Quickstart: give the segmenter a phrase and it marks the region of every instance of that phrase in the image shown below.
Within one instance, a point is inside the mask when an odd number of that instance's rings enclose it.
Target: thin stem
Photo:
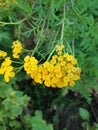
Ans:
[[[21,64],[23,64],[23,62],[13,61],[12,62],[12,63]]]
[[[67,48],[68,53],[70,51],[71,54],[73,54],[72,50],[70,45],[68,44],[69,51]]]
[[[54,45],[59,32],[60,28],[58,28],[58,30],[54,38],[52,48],[51,46],[52,50],[46,61],[48,61],[51,57],[55,50],[55,49]],[[53,47],[54,47],[54,48],[53,49]]]
[[[38,47],[40,43],[40,40],[42,39],[39,38],[37,43],[32,53],[33,56],[35,52],[39,47]],[[44,19],[41,31],[41,34],[43,34],[44,29],[46,21],[48,15],[47,14],[45,18],[46,19]],[[48,14],[49,13],[49,9],[47,13]],[[42,44],[42,43],[41,42],[41,44]],[[41,46],[41,45],[40,44],[40,46]]]
[[[64,20],[62,26],[61,37],[60,44],[64,44],[63,43],[64,31]]]
[[[23,68],[23,64],[22,66],[15,68],[15,70]]]
[[[55,46],[54,48],[48,57],[47,60],[48,61],[51,57],[55,50]]]
[[[61,35],[60,44],[63,44],[64,34],[64,28],[65,16],[65,3],[64,5],[64,9],[63,14],[64,16],[62,26]],[[54,48],[51,52],[47,59],[47,61],[50,59],[55,50],[55,46]],[[54,39],[54,41],[55,41],[58,34],[58,31]]]
[[[70,1],[72,8],[73,21],[74,22],[74,2],[75,1],[71,0]],[[74,58],[75,56],[74,44],[75,42],[74,43],[74,38],[73,36],[72,43],[72,50]],[[72,29],[74,33],[74,24],[73,25],[73,28]]]
[[[4,26],[7,25],[17,25],[27,20],[27,17],[17,22],[4,22],[0,21],[0,24]]]
[[[24,65],[21,66],[14,69],[18,71],[15,72],[17,73],[22,70],[23,66]]]
[[[74,8],[74,4],[73,0],[70,0],[70,1],[72,8],[73,10]]]
[[[48,53],[44,53],[46,54],[39,60],[39,64],[45,57],[46,55],[47,57]]]
[[[23,48],[23,53],[26,52],[32,52],[32,50],[30,50]]]
[[[63,44],[64,32],[64,28],[65,16],[65,3],[64,5],[63,16],[64,16],[62,26],[61,37],[60,44]]]
[[[72,40],[72,49],[73,55],[75,58],[75,54],[74,45],[74,37]]]
[[[40,39],[38,39],[38,41],[33,51],[31,56],[33,56],[39,45],[40,41]]]

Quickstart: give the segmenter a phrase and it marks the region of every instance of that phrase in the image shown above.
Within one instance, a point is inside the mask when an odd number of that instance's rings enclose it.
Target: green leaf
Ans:
[[[47,124],[45,121],[45,120],[42,119],[42,115],[41,111],[37,111],[36,110],[35,115],[32,119],[32,124],[33,130],[53,130],[53,128],[51,124]]]
[[[22,108],[18,106],[14,106],[16,107],[13,107],[9,113],[10,114],[10,118],[13,119],[22,113]]]
[[[96,123],[94,122],[92,129],[93,130],[98,130],[98,123]]]
[[[13,120],[11,122],[10,120],[9,126],[14,127],[19,129],[16,130],[20,129],[21,125],[21,122]]]
[[[65,127],[63,130],[67,130]]]
[[[14,92],[13,91],[11,87],[11,85],[7,84],[2,85],[1,83],[0,90],[0,97],[3,98],[7,97],[11,94],[10,93]]]
[[[83,108],[79,108],[79,112],[82,119],[88,121],[89,121],[90,116],[88,111],[87,110]]]

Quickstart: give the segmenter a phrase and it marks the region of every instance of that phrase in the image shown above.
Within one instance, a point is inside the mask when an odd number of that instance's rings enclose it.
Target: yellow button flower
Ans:
[[[12,49],[13,57],[18,59],[20,56],[19,54],[22,52],[22,47],[23,49],[22,44],[19,40],[17,40],[13,42],[12,48],[13,50]]]
[[[5,82],[9,82],[11,80],[9,79],[15,76],[14,70],[13,72],[13,67],[11,65],[12,61],[11,61],[10,57],[6,57],[4,61],[2,63],[0,69],[0,74],[4,75]]]
[[[42,84],[45,83],[43,84],[47,87],[54,87],[54,88],[56,87],[61,88],[69,86],[73,86],[75,85],[75,81],[80,79],[80,72],[79,67],[78,69],[75,65],[77,62],[75,58],[73,58],[75,57],[67,53],[66,54],[56,55],[52,56],[51,60],[49,61],[45,61],[43,64],[39,65],[38,66],[38,62],[36,58],[34,57],[26,56],[24,59],[24,69],[26,72],[26,73],[30,75],[34,82]]]
[[[7,56],[7,52],[5,52],[1,50],[0,51],[0,57],[3,58],[1,57],[6,57]]]

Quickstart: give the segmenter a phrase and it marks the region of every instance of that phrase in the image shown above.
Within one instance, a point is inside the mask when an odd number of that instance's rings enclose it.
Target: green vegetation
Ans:
[[[98,111],[95,109],[98,109],[97,105],[98,93],[98,61],[97,63],[98,55],[98,0],[55,0],[0,0],[0,130],[98,130]],[[43,67],[47,60],[49,67],[48,74],[53,71],[49,71],[54,67],[54,71],[56,64],[59,64],[62,62],[57,59],[55,65],[50,68],[51,59],[54,55],[59,57],[65,54],[69,54],[69,56],[73,59],[65,58],[64,64],[68,70],[64,69],[64,74],[63,72],[63,68],[61,65],[56,69],[59,73],[52,85],[52,81],[48,76],[49,82],[47,83],[44,75],[43,81],[36,79],[40,75],[37,75],[39,71],[42,73],[46,69],[42,70],[41,69],[37,70],[37,74],[33,73],[32,64],[34,64],[34,68],[39,67],[37,66]],[[67,84],[63,83],[62,85],[63,80],[61,78],[67,77],[70,72],[71,74],[66,80]],[[32,56],[34,60],[30,60],[30,64],[27,56]],[[16,47],[16,43],[18,43],[19,47]],[[27,70],[32,70],[32,73]],[[60,78],[60,71],[62,73]],[[72,72],[74,66],[74,72]],[[61,71],[58,70],[59,67]],[[71,62],[74,60],[74,63]],[[27,64],[24,63],[27,61]],[[72,129],[69,127],[72,126]],[[36,75],[38,76],[34,77]]]

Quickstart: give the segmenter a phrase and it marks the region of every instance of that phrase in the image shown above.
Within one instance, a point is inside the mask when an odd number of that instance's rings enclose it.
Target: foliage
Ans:
[[[90,119],[89,115],[90,116],[88,111],[87,110],[83,108],[79,108],[80,116],[81,116],[83,120],[89,121],[89,117]]]
[[[66,104],[69,105],[68,98],[64,100],[69,91],[77,93],[80,99],[86,99],[87,103],[91,104],[92,98],[91,90],[93,89],[98,92],[98,85],[97,87],[98,79],[98,65],[97,61],[98,57],[98,21],[98,0],[88,1],[90,0],[81,0],[83,1],[73,0],[36,0],[35,1],[29,0],[0,0],[0,50],[7,52],[7,56],[11,58],[12,62],[10,65],[14,66],[13,67],[16,75],[11,78],[10,82],[6,83],[1,73],[0,78],[0,129],[16,130],[23,129],[27,130],[32,129],[36,130],[39,129],[51,130],[53,129],[52,125],[48,125],[44,119],[42,118],[42,114],[45,119],[44,110],[46,106],[46,112],[55,110],[58,111],[59,104],[62,106]],[[37,84],[24,72],[23,67],[24,63],[23,59],[28,55],[34,56],[38,60],[39,64],[43,64],[46,61],[51,61],[52,56],[56,55],[55,46],[57,45],[61,46],[64,45],[63,53],[68,53],[73,56],[77,61],[76,67],[81,69],[81,77],[79,81],[75,81],[74,87],[66,87],[62,89],[52,88],[46,88],[47,85],[43,84]],[[23,48],[22,52],[16,50],[17,55],[16,55],[19,59],[13,57],[12,46],[14,46],[13,43],[15,40],[21,41]],[[80,115],[89,125],[89,113],[86,109],[80,108]],[[6,58],[0,56],[0,69],[3,62]],[[97,123],[93,123],[92,130],[97,128]],[[40,108],[43,112],[41,115],[41,111],[35,111]],[[49,123],[56,123],[51,120]],[[5,76],[6,71],[5,69],[4,74]],[[47,104],[45,106],[44,100]],[[53,117],[58,118],[57,115]],[[29,106],[31,102],[31,107]]]
[[[26,125],[27,123],[29,128],[33,128],[32,130],[34,129],[35,130],[40,130],[38,129],[43,130],[44,129],[49,130],[53,130],[52,125],[47,125],[45,121],[42,119],[42,115],[41,111],[36,111],[35,114],[35,116],[31,118],[29,115],[28,115],[24,117],[26,121]],[[31,126],[32,127],[30,127],[30,126]]]
[[[97,123],[93,123],[93,124],[92,128],[90,125],[90,121],[89,123],[90,116],[89,112],[85,109],[83,108],[79,108],[79,112],[81,117],[85,122],[82,123],[82,124],[85,130],[86,129],[93,130],[97,130],[98,128],[98,124]]]

